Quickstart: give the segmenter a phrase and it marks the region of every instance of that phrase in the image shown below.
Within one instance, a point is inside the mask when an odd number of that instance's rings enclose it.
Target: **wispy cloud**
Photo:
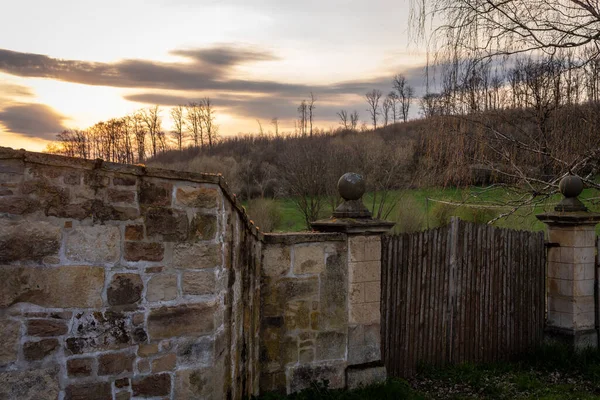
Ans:
[[[50,140],[54,138],[56,134],[65,129],[63,122],[68,118],[47,105],[32,103],[20,103],[7,106],[0,110],[0,122],[8,132]]]

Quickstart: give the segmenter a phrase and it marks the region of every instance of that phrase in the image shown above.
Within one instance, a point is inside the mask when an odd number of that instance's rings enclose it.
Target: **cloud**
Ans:
[[[206,49],[175,50],[170,53],[185,58],[182,62],[165,63],[147,60],[123,60],[111,63],[59,59],[40,54],[24,53],[0,49],[0,71],[5,73],[23,77],[36,77],[83,84],[139,89],[227,92],[266,94],[281,96],[306,96],[311,91],[323,94],[362,94],[376,87],[388,92],[391,88],[391,77],[334,83],[329,85],[310,85],[261,80],[248,80],[236,79],[232,77],[235,67],[255,62],[273,61],[279,59],[269,51],[227,45],[223,45]]]
[[[9,99],[17,97],[33,97],[34,95],[33,91],[28,87],[12,83],[0,82],[0,99]]]
[[[14,133],[51,140],[55,138],[55,135],[66,128],[62,122],[69,118],[62,115],[47,105],[31,103],[17,103],[19,104],[10,105],[0,110],[0,123],[5,127],[8,132]]]

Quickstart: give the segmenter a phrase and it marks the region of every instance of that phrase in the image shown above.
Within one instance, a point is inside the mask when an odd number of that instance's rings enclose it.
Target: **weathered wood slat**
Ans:
[[[391,376],[405,377],[413,375],[419,363],[435,365],[465,362],[496,361],[526,350],[540,343],[543,337],[546,306],[546,252],[542,233],[520,232],[469,223],[453,218],[450,225],[418,233],[385,236],[382,241],[382,259],[381,316],[382,352],[388,372]]]

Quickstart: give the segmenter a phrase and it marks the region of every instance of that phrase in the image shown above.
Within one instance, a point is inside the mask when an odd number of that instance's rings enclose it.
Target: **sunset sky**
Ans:
[[[281,130],[292,130],[298,104],[313,92],[317,99],[315,115],[316,125],[323,128],[337,127],[336,110],[358,110],[361,120],[368,121],[364,94],[375,87],[389,93],[392,77],[399,72],[405,74],[418,93],[422,93],[425,53],[408,40],[409,0],[384,0],[355,2],[344,0],[223,0],[105,0],[101,2],[85,0],[19,0],[3,6],[0,16],[0,145],[39,151],[63,128],[86,128],[99,121],[122,116],[152,104],[161,104],[165,130],[170,129],[168,107],[209,96],[216,106],[221,135],[258,131],[257,119],[269,130],[272,117],[279,117]]]

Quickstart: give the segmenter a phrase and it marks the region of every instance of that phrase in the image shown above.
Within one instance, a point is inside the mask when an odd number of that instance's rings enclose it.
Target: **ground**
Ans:
[[[339,391],[327,390],[323,384],[315,383],[311,389],[288,397],[269,394],[258,398],[262,400],[321,400],[387,399],[454,399],[543,399],[547,400],[570,399],[600,399],[600,351],[594,350],[575,353],[565,346],[552,345],[543,347],[509,362],[482,365],[466,364],[442,368],[422,367],[417,375],[406,380],[393,379],[382,385],[377,385],[352,391]]]

